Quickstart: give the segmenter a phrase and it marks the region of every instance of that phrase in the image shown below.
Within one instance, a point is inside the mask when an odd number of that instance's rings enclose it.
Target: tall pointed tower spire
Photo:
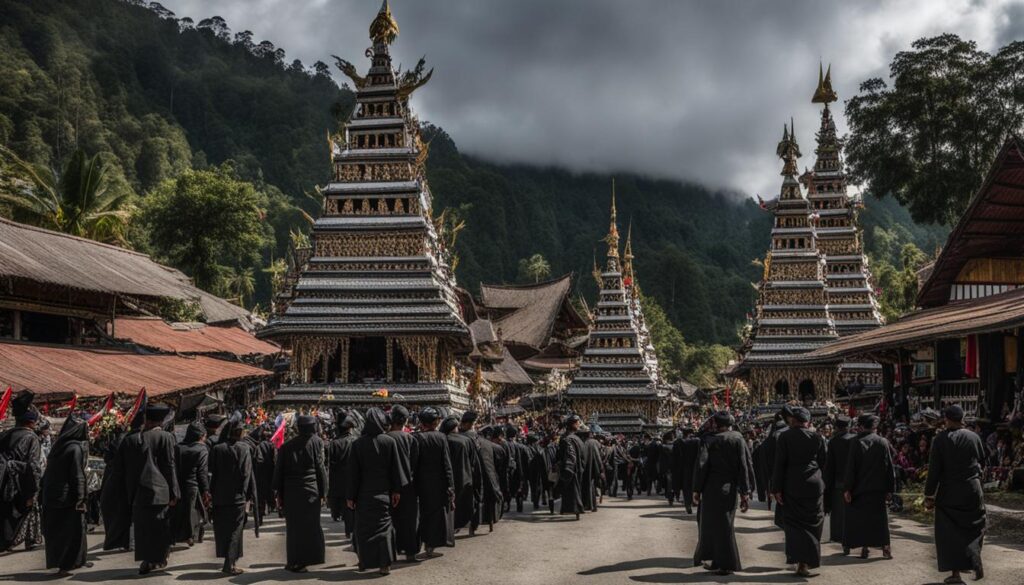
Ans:
[[[393,43],[399,34],[399,28],[391,12],[388,0],[384,0],[377,15],[369,27],[369,34],[375,45],[389,45]]]
[[[632,221],[630,220],[627,231],[627,236],[623,252],[623,283],[627,290],[635,297],[637,292],[636,288],[635,275],[633,265],[634,255],[632,251],[631,235],[632,233]]]
[[[829,65],[826,73],[822,75],[822,65],[819,61],[819,78],[817,87],[812,97],[812,103],[824,103],[827,109],[829,103],[837,101],[838,97],[837,93],[832,89],[831,74],[831,66]]]
[[[783,136],[777,147],[777,156],[783,160],[783,168],[781,174],[784,177],[779,199],[781,200],[802,198],[799,182],[795,179],[798,172],[797,159],[802,155],[795,137],[795,131],[792,120],[789,126],[784,125]]]
[[[617,227],[617,216],[615,196],[615,180],[613,177],[612,182],[611,205],[609,231],[604,240],[608,245],[608,249],[607,256],[609,269],[618,269],[618,264],[619,252],[618,248],[619,240],[619,235]]]

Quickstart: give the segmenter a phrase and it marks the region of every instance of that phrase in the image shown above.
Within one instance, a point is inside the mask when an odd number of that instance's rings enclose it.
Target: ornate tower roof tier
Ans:
[[[462,318],[450,256],[432,216],[432,197],[424,175],[427,146],[420,140],[419,125],[409,106],[409,96],[430,78],[422,60],[412,71],[395,72],[388,49],[399,32],[386,0],[370,27],[370,67],[363,77],[350,62],[336,58],[339,67],[352,81],[356,89],[356,108],[341,133],[328,136],[333,168],[332,180],[320,191],[324,198],[322,213],[312,226],[312,253],[296,270],[292,301],[273,315],[261,335],[279,340],[292,349],[291,386],[282,388],[274,400],[281,403],[370,404],[381,401],[372,392],[389,388],[407,402],[469,407],[464,382],[454,368],[455,355],[471,350],[468,330]]]

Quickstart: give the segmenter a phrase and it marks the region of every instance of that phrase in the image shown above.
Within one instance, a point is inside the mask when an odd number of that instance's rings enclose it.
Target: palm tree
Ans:
[[[255,277],[253,268],[236,269],[229,267],[224,267],[222,274],[222,280],[221,287],[231,295],[233,299],[237,300],[239,305],[245,307],[255,292]]]
[[[528,258],[521,259],[519,262],[519,271],[521,279],[533,279],[534,283],[538,283],[540,279],[548,277],[552,271],[549,263],[541,254],[537,253]]]
[[[69,234],[105,242],[124,243],[127,224],[132,212],[126,194],[108,190],[107,173],[110,167],[97,155],[88,159],[82,150],[75,151],[61,172],[25,161],[8,148],[0,146],[0,153],[12,163],[15,177],[7,179],[0,189],[0,201],[9,204],[18,216],[22,216],[30,223]]]

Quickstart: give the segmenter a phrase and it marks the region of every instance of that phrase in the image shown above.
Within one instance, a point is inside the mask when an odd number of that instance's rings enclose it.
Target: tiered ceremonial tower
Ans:
[[[455,295],[455,280],[448,255],[431,217],[431,195],[423,172],[427,149],[420,139],[418,121],[409,107],[409,96],[430,78],[421,61],[414,69],[401,74],[393,69],[389,48],[399,33],[386,0],[369,28],[373,46],[366,52],[372,63],[366,77],[358,75],[353,65],[338,58],[338,66],[352,81],[356,90],[356,109],[341,134],[330,139],[334,178],[322,191],[324,202],[322,213],[313,226],[311,255],[295,268],[299,275],[292,286],[291,299],[274,315],[261,335],[278,341],[291,350],[291,384],[279,390],[275,403],[319,403],[323,405],[369,405],[385,400],[401,400],[410,404],[468,407],[465,382],[455,368],[455,355],[468,353],[472,344]]]
[[[791,123],[789,127],[784,126],[783,136],[777,147],[777,154],[784,162],[782,173],[783,181],[779,198],[766,204],[774,216],[771,245],[764,262],[764,277],[759,287],[757,307],[753,325],[738,372],[749,379],[755,400],[789,399],[796,398],[811,400],[831,397],[836,381],[836,367],[801,364],[799,356],[837,338],[837,334],[829,311],[824,259],[818,248],[818,238],[810,201],[804,197],[797,176],[797,158],[801,156]]]
[[[656,386],[657,376],[657,361],[649,344],[649,335],[644,335],[639,299],[635,294],[635,279],[632,274],[632,259],[631,242],[627,249],[627,277],[626,282],[620,267],[619,244],[614,193],[613,189],[609,232],[605,239],[608,246],[606,265],[600,275],[601,279],[599,298],[593,313],[593,323],[588,342],[582,356],[580,368],[566,392],[572,407],[581,417],[600,424],[605,432],[639,434],[644,427],[657,421],[659,404]]]
[[[826,259],[825,272],[828,291],[829,310],[835,324],[836,332],[842,336],[878,327],[883,324],[878,303],[871,285],[869,269],[858,227],[859,198],[847,195],[847,179],[842,159],[841,145],[829,105],[838,99],[832,87],[830,66],[825,74],[819,67],[819,81],[811,102],[823,104],[820,128],[817,133],[816,159],[813,171],[806,172],[800,179],[807,188],[807,197],[817,218],[816,225],[818,248]],[[881,366],[875,363],[845,362],[840,369],[840,385],[845,388],[881,386]]]

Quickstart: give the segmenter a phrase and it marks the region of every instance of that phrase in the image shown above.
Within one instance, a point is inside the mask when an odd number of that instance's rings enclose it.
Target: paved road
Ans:
[[[761,506],[737,518],[737,531],[745,572],[722,578],[693,567],[690,558],[697,538],[694,518],[656,498],[640,498],[633,501],[605,498],[605,506],[595,514],[585,515],[580,522],[543,513],[506,516],[492,534],[459,535],[456,548],[446,550],[444,557],[415,565],[397,564],[387,582],[394,584],[482,584],[525,585],[656,583],[791,583],[924,585],[943,581],[934,570],[934,555],[929,528],[899,517],[892,525],[895,560],[887,561],[876,557],[865,561],[840,555],[836,544],[823,546],[824,565],[811,580],[800,579],[784,571],[783,536],[772,524],[771,515]],[[246,532],[246,554],[239,565],[248,572],[228,579],[219,572],[220,561],[213,558],[212,542],[173,551],[167,572],[140,578],[130,553],[105,553],[93,544],[91,558],[95,565],[70,577],[68,581],[90,583],[141,579],[154,584],[217,581],[243,585],[272,581],[340,582],[379,578],[376,573],[360,574],[355,571],[356,557],[334,523],[326,516],[323,523],[328,531],[328,563],[300,576],[283,571],[283,521],[270,519],[258,541]],[[989,541],[984,549],[989,585],[1019,585],[1024,582],[1024,543]],[[43,554],[37,551],[0,555],[0,581],[32,582],[52,579],[52,574],[41,570]],[[91,542],[99,542],[100,535],[90,535]]]

